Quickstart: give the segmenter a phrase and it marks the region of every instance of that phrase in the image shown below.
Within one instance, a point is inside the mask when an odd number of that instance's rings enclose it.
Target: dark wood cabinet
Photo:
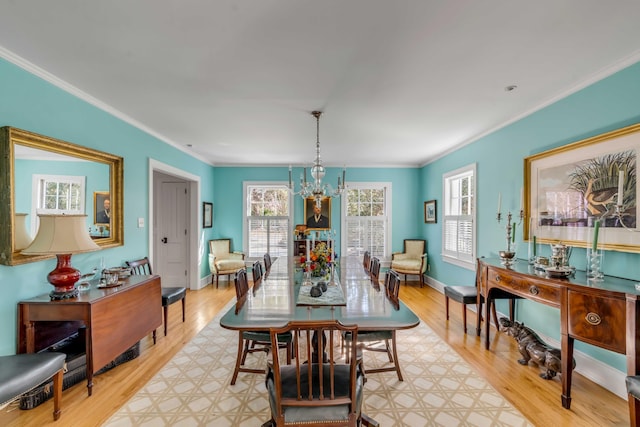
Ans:
[[[155,329],[162,325],[161,281],[159,276],[145,276],[141,275],[128,277],[121,286],[104,289],[97,289],[94,284],[90,290],[80,293],[78,297],[64,300],[51,301],[48,294],[43,295],[18,303],[18,316],[17,353],[33,353],[46,346],[37,340],[47,335],[42,333],[49,326],[58,322],[72,322],[86,327],[86,367],[88,394],[92,394],[93,374],[150,333],[153,333],[155,343]]]

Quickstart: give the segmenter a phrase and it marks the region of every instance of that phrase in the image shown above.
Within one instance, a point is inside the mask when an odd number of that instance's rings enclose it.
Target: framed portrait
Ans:
[[[93,193],[93,204],[94,220],[94,224],[99,225],[109,225],[111,222],[111,215],[113,206],[112,206],[109,192],[102,191],[98,191]]]
[[[640,124],[636,124],[525,158],[524,163],[525,192],[524,208],[527,219],[524,223],[524,237],[526,241],[536,235],[537,242],[550,243],[561,241],[569,246],[586,247],[593,239],[596,220],[599,224],[599,243],[604,249],[628,252],[640,252],[640,245],[637,237],[638,195],[636,180],[638,153],[640,149]]]
[[[428,201],[424,201],[424,222],[427,223],[437,223],[437,204],[436,200],[432,200]]]
[[[305,198],[304,211],[304,216],[307,229],[331,229],[331,197],[324,197],[321,201],[321,206],[319,210],[316,209],[315,199],[312,197]]]
[[[213,224],[213,204],[209,202],[203,202],[203,228],[212,228]]]

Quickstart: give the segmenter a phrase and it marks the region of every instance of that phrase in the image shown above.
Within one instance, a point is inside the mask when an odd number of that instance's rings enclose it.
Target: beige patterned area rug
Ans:
[[[397,332],[398,348],[404,379],[401,383],[394,372],[367,375],[363,412],[385,426],[532,426],[519,412],[482,378],[447,344],[422,322],[417,328]],[[262,374],[240,373],[234,386],[229,385],[235,363],[237,344],[237,333],[220,327],[219,320],[225,308],[153,378],[115,414],[107,421],[106,426],[236,426],[257,427],[270,418],[269,404]],[[388,363],[385,353],[365,352],[365,366],[372,367]],[[266,362],[266,354],[260,352],[248,355],[247,364],[262,367]]]

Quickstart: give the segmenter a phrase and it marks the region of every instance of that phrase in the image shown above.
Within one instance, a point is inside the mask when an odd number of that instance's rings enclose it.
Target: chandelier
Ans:
[[[289,170],[289,188],[294,194],[298,194],[305,199],[312,196],[315,201],[316,206],[321,207],[323,197],[335,197],[340,196],[345,189],[346,169],[342,170],[342,180],[339,174],[338,177],[337,188],[334,189],[329,183],[322,184],[322,180],[326,171],[321,161],[320,152],[319,129],[319,121],[322,111],[314,111],[311,113],[316,119],[317,130],[316,151],[316,157],[312,167],[310,168],[311,180],[307,180],[307,168],[303,168],[303,173],[300,179],[300,191],[294,192],[294,187],[292,179],[292,170],[290,165]]]

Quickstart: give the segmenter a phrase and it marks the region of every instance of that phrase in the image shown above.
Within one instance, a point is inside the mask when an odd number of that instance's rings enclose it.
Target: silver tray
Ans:
[[[569,277],[573,275],[575,271],[575,267],[548,267],[544,269],[547,275],[551,277],[562,278],[564,278]]]

